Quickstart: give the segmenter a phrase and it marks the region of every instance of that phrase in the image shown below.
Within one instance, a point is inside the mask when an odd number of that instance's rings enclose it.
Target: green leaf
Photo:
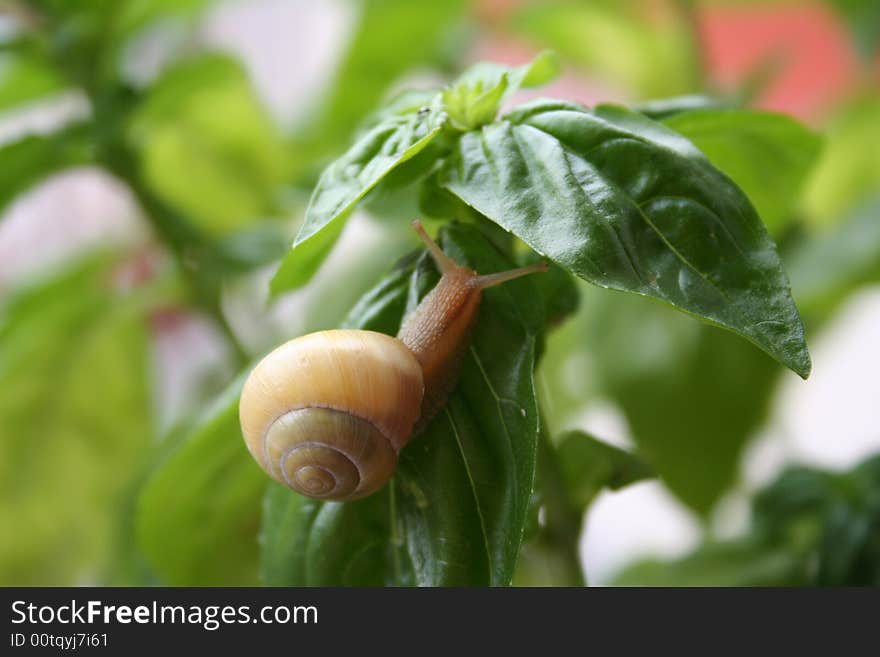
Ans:
[[[416,155],[394,169],[380,181],[361,201],[361,207],[373,217],[378,218],[389,224],[396,220],[408,223],[414,218],[422,215],[422,198],[428,179],[433,177],[438,165],[451,151],[451,139],[448,131],[443,131]],[[467,207],[444,191],[443,193],[461,207]],[[447,214],[439,217],[448,220],[453,216]]]
[[[544,51],[536,56],[530,63],[514,68],[488,62],[481,62],[471,67],[443,92],[443,101],[453,127],[462,131],[471,130],[494,120],[504,100],[520,88],[540,86],[550,81],[560,73],[560,63],[555,54],[550,51]]]
[[[260,266],[276,261],[288,251],[288,234],[278,222],[264,221],[249,228],[230,235],[216,244],[216,248],[219,256],[228,268],[244,272],[250,271]]]
[[[323,261],[344,227],[345,218],[352,207],[393,170],[422,151],[442,131],[447,119],[446,114],[437,102],[413,113],[388,116],[356,141],[350,149],[324,171],[312,195],[303,224],[294,242],[292,249],[284,259],[271,284],[272,293],[277,294],[300,286],[307,282]]]
[[[824,586],[880,586],[880,455],[875,454],[847,472],[839,473],[798,466],[790,467],[756,497],[753,507],[753,532],[768,542],[784,543],[802,556],[804,571],[809,573],[813,584]]]
[[[544,304],[544,316],[549,327],[555,327],[578,309],[580,302],[580,297],[575,278],[566,270],[554,264],[550,264],[546,273],[537,279],[536,284],[540,291]]]
[[[123,297],[113,288],[113,259],[101,256],[78,263],[47,280],[7,298],[0,313],[0,421],[4,433],[0,445],[0,521],[6,537],[0,543],[0,585],[54,586],[106,582],[116,530],[115,521],[131,476],[148,449],[152,432],[148,380],[148,341],[142,307],[137,298]]]
[[[807,582],[802,571],[802,563],[796,556],[783,548],[762,546],[748,540],[719,543],[708,543],[693,553],[679,560],[669,561],[656,559],[643,561],[628,567],[614,579],[613,584],[619,586],[697,587],[791,586],[805,585]]]
[[[112,68],[106,54],[111,48],[112,39],[108,39],[108,33],[112,31],[112,23],[119,3],[112,0],[31,0],[30,4],[39,21],[36,26],[42,29],[47,47],[52,59],[77,86],[92,86],[100,79],[105,79]]]
[[[594,284],[657,298],[683,311],[740,334],[803,377],[809,375],[810,363],[801,322],[775,247],[747,198],[685,138],[637,113],[613,106],[601,106],[592,111],[560,101],[540,101],[523,106],[503,120],[462,136],[458,148],[442,169],[443,184],[462,200],[565,268]]]
[[[677,497],[700,514],[707,514],[721,495],[735,482],[742,450],[767,416],[780,368],[768,357],[735,336],[714,327],[698,324],[666,307],[627,295],[592,289],[585,294],[583,304],[588,311],[577,328],[592,367],[586,374],[601,396],[617,404],[625,416],[641,457],[650,464]]]
[[[219,55],[205,55],[179,63],[151,87],[146,100],[133,117],[128,136],[140,155],[142,173],[147,183],[162,200],[184,214],[207,233],[222,236],[246,227],[258,219],[279,211],[276,195],[286,176],[287,156],[279,132],[259,102],[241,65],[232,58]]]
[[[0,55],[0,112],[4,112],[26,103],[34,101],[61,90],[66,86],[62,76],[50,66],[36,57],[28,56]]]
[[[585,511],[602,488],[618,489],[654,475],[653,471],[636,456],[600,441],[580,431],[572,431],[560,436],[554,448],[543,432],[539,444],[536,485],[532,498],[531,519],[515,576],[514,586],[582,586],[586,584],[577,547],[582,530]]]
[[[626,451],[603,442],[581,431],[572,431],[561,436],[558,442],[557,455],[570,500],[581,511],[587,508],[597,493],[603,488],[617,490],[628,485],[654,476],[653,470],[637,457]]]
[[[143,28],[162,20],[187,18],[192,19],[214,0],[131,0],[124,2],[117,0],[31,0],[38,21],[37,28],[45,31],[47,44],[54,60],[77,85],[93,88],[114,83],[119,76],[121,58],[125,44]]]
[[[632,108],[654,120],[661,121],[682,113],[708,109],[730,109],[727,102],[721,99],[701,94],[689,94],[680,96],[650,100],[635,104]]]
[[[123,42],[145,27],[158,21],[184,17],[193,18],[217,0],[137,0],[133,2],[122,3],[114,20],[113,35],[117,41]]]
[[[463,0],[438,0],[428,3],[415,3],[410,0],[364,0],[359,3],[360,14],[356,29],[332,86],[327,100],[316,114],[316,120],[307,124],[297,139],[296,152],[306,165],[310,166],[323,155],[338,152],[348,141],[367,113],[376,109],[391,84],[410,70],[435,66],[445,61],[444,51],[453,45],[455,27],[462,18],[466,4]]]
[[[792,288],[804,313],[827,312],[838,302],[860,285],[880,280],[880,196],[859,206],[840,223],[806,239],[795,247],[786,257],[787,267],[791,277]]]
[[[592,0],[588,2],[572,2],[568,0],[546,0],[541,2],[524,3],[510,14],[508,30],[528,39],[531,43],[556,50],[567,60],[594,76],[600,76],[616,86],[624,85],[626,91],[642,98],[660,97],[693,92],[698,86],[698,68],[689,27],[685,21],[653,21],[641,2],[634,0]]]
[[[89,163],[92,155],[87,132],[83,126],[74,126],[57,133],[43,136],[29,136],[0,147],[0,213],[18,196],[51,174],[66,168]]]
[[[586,582],[581,565],[577,547],[583,524],[583,510],[571,498],[561,466],[560,455],[550,442],[546,430],[545,423],[540,421],[535,484],[531,498],[525,535],[513,581],[513,586],[584,586]]]
[[[249,455],[242,439],[238,416],[238,399],[244,377],[239,377],[211,406],[169,457],[155,469],[142,490],[137,507],[136,528],[138,543],[151,567],[166,584],[180,586],[252,585],[257,582],[258,563],[257,530],[259,526],[260,502],[267,483],[265,474]]]
[[[822,155],[805,188],[803,208],[807,218],[820,225],[833,224],[880,189],[880,160],[875,154],[880,151],[880,95],[874,94],[862,97],[844,107],[841,113],[831,121],[826,131],[825,145]]]
[[[691,554],[673,561],[652,560],[631,566],[618,576],[615,584],[662,586],[816,586],[878,586],[880,580],[880,456],[873,455],[848,472],[835,473],[804,467],[790,467],[754,498],[751,531],[745,536],[729,541],[708,540]]]
[[[306,582],[307,575],[305,558],[310,528],[314,522],[319,507],[306,497],[295,494],[284,486],[271,481],[265,494],[259,539],[260,549],[260,579],[265,583],[278,586],[292,586]]]
[[[777,233],[791,215],[798,202],[803,184],[821,150],[821,138],[794,120],[782,114],[754,110],[704,109],[679,113],[664,120],[665,124],[691,141],[708,157],[712,164],[732,179],[748,196],[771,233]]]
[[[542,326],[540,299],[528,278],[486,291],[470,351],[450,402],[425,431],[404,449],[392,485],[370,498],[349,504],[304,502],[293,493],[277,488],[269,492],[266,517],[286,524],[286,532],[263,524],[264,575],[266,584],[313,585],[337,584],[504,585],[511,581],[524,528],[534,476],[537,429],[537,411],[532,382],[535,334]],[[410,307],[437,279],[430,261],[423,255],[413,271],[413,265],[395,271],[357,306],[358,312],[351,315],[346,326],[396,333],[403,311],[402,300],[408,296]],[[497,271],[511,266],[474,228],[453,225],[442,234],[442,244],[449,254],[479,271]]]
[[[847,22],[860,52],[867,63],[877,54],[877,48],[880,43],[880,5],[872,0],[825,0],[828,4],[838,11]]]
[[[400,537],[392,537],[391,523],[391,491],[386,489],[366,499],[348,503],[321,503],[298,495],[282,485],[273,483],[265,497],[263,529],[261,534],[262,556],[261,570],[263,582],[275,586],[353,586],[412,585],[412,572],[404,572],[405,558],[401,553]]]
[[[509,82],[507,73],[503,72],[494,84],[490,82],[486,83],[479,79],[473,83],[462,80],[443,92],[444,103],[450,116],[451,125],[458,130],[467,131],[493,121],[503,100],[511,86]]]

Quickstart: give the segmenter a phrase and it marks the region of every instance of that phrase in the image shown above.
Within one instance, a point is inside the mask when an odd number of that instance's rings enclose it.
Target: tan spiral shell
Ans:
[[[320,499],[351,500],[366,496],[382,487],[392,477],[399,451],[409,439],[420,411],[424,389],[421,367],[413,354],[400,340],[380,333],[360,330],[331,330],[309,334],[287,342],[266,356],[253,370],[245,383],[240,400],[240,419],[247,447],[264,470],[276,480],[303,494]]]

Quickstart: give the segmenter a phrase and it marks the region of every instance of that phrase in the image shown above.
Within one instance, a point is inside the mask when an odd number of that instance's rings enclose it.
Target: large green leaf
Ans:
[[[781,370],[771,359],[735,336],[714,327],[698,324],[658,303],[649,303],[632,296],[592,289],[584,297],[585,314],[578,333],[589,354],[591,382],[603,397],[612,399],[623,411],[642,458],[650,464],[676,496],[699,513],[708,513],[723,492],[735,482],[742,450],[766,417],[772,398],[773,386]]]
[[[538,374],[546,416],[554,425],[569,426],[578,421],[587,405],[611,403],[622,412],[641,459],[649,464],[675,495],[698,513],[707,513],[736,479],[741,452],[766,418],[774,385],[782,371],[769,357],[731,333],[701,324],[663,305],[618,292],[607,292],[581,281],[582,306],[575,317],[550,335]]]
[[[143,104],[133,117],[128,136],[139,154],[143,178],[159,198],[187,216],[192,222],[208,234],[226,235],[278,211],[277,192],[287,174],[287,156],[280,134],[259,102],[241,65],[231,58],[219,55],[205,55],[181,63],[164,75],[150,90]]]
[[[248,453],[241,436],[238,414],[238,399],[243,381],[240,376],[209,408],[175,450],[154,471],[142,490],[137,507],[136,529],[138,542],[153,570],[166,584],[195,586],[256,584],[258,548],[256,536],[259,525],[260,503],[267,481],[265,475]]]
[[[771,232],[776,233],[790,217],[793,208],[797,205],[803,183],[820,152],[821,142],[818,136],[796,121],[782,114],[742,109],[703,109],[678,113],[664,120],[666,125],[688,138],[708,157],[712,164],[731,178],[746,194]]]
[[[800,319],[774,244],[747,198],[685,138],[640,114],[613,106],[601,106],[592,111],[560,101],[538,101],[521,107],[502,121],[462,135],[457,150],[441,171],[446,188],[476,209],[570,271],[595,284],[652,297],[742,335],[803,377],[809,375],[810,363]]]
[[[76,265],[6,301],[0,316],[0,405],[0,524],[4,529],[4,540],[0,542],[0,582],[4,585],[68,585],[106,582],[117,513],[131,476],[149,446],[152,431],[148,379],[148,346],[142,307],[137,299],[124,297],[113,287],[111,259],[101,257]]]
[[[293,493],[277,487],[268,492],[266,522],[284,523],[285,530],[263,524],[264,579],[267,584],[338,584],[501,585],[510,583],[523,532],[534,475],[537,428],[537,413],[532,382],[535,334],[542,328],[541,299],[531,280],[523,279],[486,292],[471,349],[462,369],[459,383],[445,410],[403,452],[393,483],[374,497],[347,504],[305,502]],[[395,271],[360,303],[347,326],[396,333],[404,309],[402,301],[409,297],[409,307],[437,281],[431,263],[423,256],[414,271],[409,267]],[[455,226],[444,232],[442,242],[449,254],[481,271],[497,271],[510,265],[474,228]]]
[[[283,261],[271,284],[273,294],[298,287],[307,282],[323,261],[344,227],[344,220],[351,208],[393,170],[422,151],[441,131],[447,119],[437,97],[432,104],[416,111],[388,116],[358,139],[350,149],[324,171],[312,195],[303,224],[290,251]]]
[[[42,136],[29,136],[0,147],[0,213],[19,195],[49,175],[60,170],[89,162],[91,155],[86,130],[81,126],[73,126],[58,133]]]

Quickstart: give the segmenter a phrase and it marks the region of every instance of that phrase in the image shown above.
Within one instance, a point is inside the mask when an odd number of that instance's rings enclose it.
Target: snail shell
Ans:
[[[399,339],[376,332],[359,330],[330,330],[309,334],[292,340],[274,350],[257,365],[245,383],[240,402],[240,418],[247,447],[262,468],[276,480],[303,494],[319,499],[352,500],[368,495],[385,485],[395,470],[399,451],[407,442],[419,417],[424,390],[422,370],[415,356]]]
[[[482,290],[548,267],[542,263],[482,276],[449,258],[416,221],[412,225],[424,242],[442,273],[439,283],[404,321],[397,338],[365,330],[330,330],[306,335],[288,342],[266,356],[252,372],[244,386],[240,402],[240,420],[247,447],[264,470],[276,480],[301,493],[317,499],[353,500],[377,491],[392,478],[399,452],[414,434],[423,429],[445,403],[455,384],[479,307]]]

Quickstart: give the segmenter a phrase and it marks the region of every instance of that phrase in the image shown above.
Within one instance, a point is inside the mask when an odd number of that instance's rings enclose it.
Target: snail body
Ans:
[[[328,330],[301,336],[278,347],[257,364],[244,384],[239,409],[242,430],[248,449],[260,466],[273,478],[300,493],[318,499],[345,501],[362,498],[382,488],[392,477],[400,450],[425,426],[446,401],[454,387],[485,288],[547,267],[543,264],[483,276],[454,262],[430,239],[417,221],[413,225],[428,247],[442,273],[441,280],[405,320],[397,337],[366,330]]]

